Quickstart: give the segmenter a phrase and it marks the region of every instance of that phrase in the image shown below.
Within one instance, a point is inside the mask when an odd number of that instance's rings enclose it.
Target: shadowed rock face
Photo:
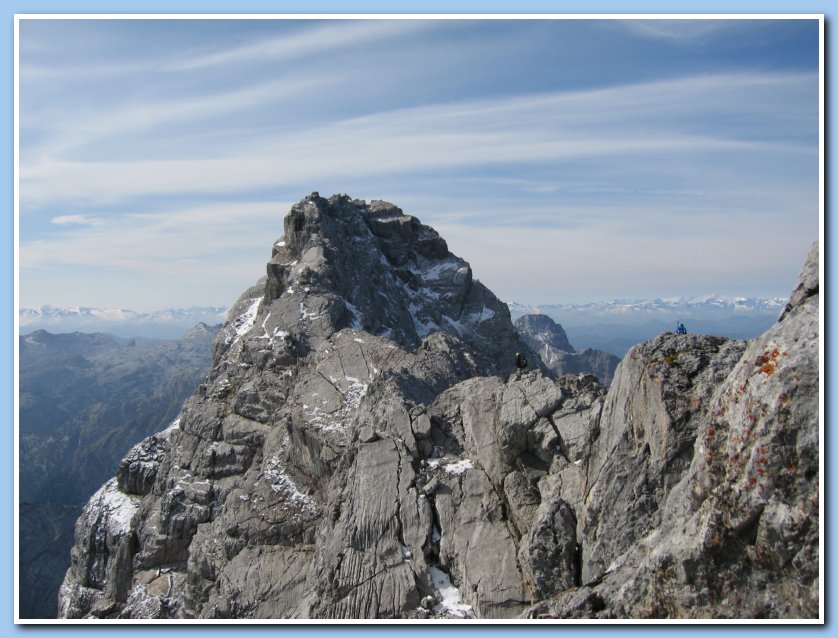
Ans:
[[[563,328],[547,315],[541,314],[530,314],[520,317],[515,323],[516,328],[524,337],[530,346],[537,350],[544,349],[548,353],[559,351],[567,353],[574,353],[575,349],[571,345]]]
[[[554,382],[539,369],[512,375],[515,350],[524,350],[538,368],[538,357],[519,343],[505,307],[472,277],[466,263],[449,253],[439,235],[390,204],[313,195],[294,206],[286,219],[284,237],[275,244],[266,277],[241,297],[217,340],[212,374],[186,403],[173,427],[139,444],[123,461],[118,476],[92,498],[78,524],[73,562],[62,587],[60,606],[64,617],[183,618],[320,618],[511,617],[527,615],[627,613],[604,589],[616,565],[638,565],[626,571],[642,581],[647,553],[627,559],[672,525],[688,525],[716,487],[711,481],[701,493],[690,482],[706,459],[707,420],[718,423],[719,391],[740,368],[746,344],[708,337],[665,335],[627,357],[609,395],[591,375],[571,375]],[[747,502],[774,521],[797,521],[796,514]],[[705,616],[725,613],[707,593],[692,613]],[[661,607],[633,608],[627,615],[655,615]],[[594,603],[566,602],[569,590]],[[668,564],[676,566],[682,555],[672,548]],[[688,577],[672,567],[681,589]],[[781,543],[771,531],[764,542]]]

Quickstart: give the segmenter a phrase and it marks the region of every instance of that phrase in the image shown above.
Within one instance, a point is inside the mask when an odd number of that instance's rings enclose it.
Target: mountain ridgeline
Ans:
[[[818,337],[817,248],[813,249],[801,289],[778,324],[752,343],[710,336],[666,334],[632,349],[617,369],[609,390],[585,372],[555,378],[536,353],[519,339],[507,307],[473,277],[469,264],[450,253],[440,235],[391,204],[313,194],[291,207],[262,279],[239,298],[215,342],[212,370],[167,429],[142,441],[122,460],[118,474],[92,497],[78,522],[72,560],[59,595],[59,612],[64,618],[312,618],[817,617],[819,536]],[[527,355],[531,369],[515,371],[515,351]]]

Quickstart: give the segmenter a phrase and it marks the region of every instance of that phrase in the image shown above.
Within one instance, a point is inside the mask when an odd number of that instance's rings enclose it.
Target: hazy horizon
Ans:
[[[703,295],[690,296],[627,298],[593,299],[577,302],[568,302],[560,301],[537,303],[513,301],[501,299],[504,304],[522,307],[540,307],[559,306],[580,307],[601,304],[618,303],[633,304],[657,301],[676,303],[694,303],[715,298],[722,298],[728,300],[744,299],[762,301],[783,301],[788,299],[790,295],[765,297],[741,295],[721,295],[714,293],[708,293]],[[114,307],[96,306],[85,304],[70,304],[66,305],[44,304],[37,306],[20,306],[18,310],[34,310],[39,311],[45,308],[60,310],[96,310],[116,312],[122,311],[136,313],[142,315],[148,315],[170,311],[176,311],[220,309],[227,310],[233,306],[233,302],[201,305],[157,307],[153,308]]]
[[[84,20],[21,19],[19,47],[20,177],[20,307],[81,306],[146,311],[177,307],[229,305],[261,276],[289,207],[312,191],[391,201],[435,228],[482,282],[504,301],[533,304],[703,296],[788,297],[812,242],[819,238],[819,24],[811,20],[510,20]]]

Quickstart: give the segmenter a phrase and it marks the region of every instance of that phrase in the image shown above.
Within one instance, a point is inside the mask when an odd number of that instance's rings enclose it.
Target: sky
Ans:
[[[88,306],[146,311],[170,307],[227,306],[261,276],[290,206],[313,192],[391,201],[436,229],[456,254],[470,262],[475,275],[504,301],[537,304],[705,295],[788,296],[811,243],[819,238],[819,32],[817,20],[361,19],[346,20],[21,19],[19,29],[19,306]]]

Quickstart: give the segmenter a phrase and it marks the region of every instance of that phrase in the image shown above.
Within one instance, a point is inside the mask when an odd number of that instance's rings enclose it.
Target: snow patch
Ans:
[[[348,301],[344,300],[345,306],[350,312],[353,316],[352,325],[351,327],[357,329],[363,329],[363,313],[355,306]]]
[[[450,578],[447,574],[437,567],[429,565],[428,569],[435,590],[438,594],[440,601],[432,610],[438,614],[446,613],[452,616],[460,618],[475,618],[472,606],[463,603],[460,591],[451,583]]]
[[[431,332],[439,330],[439,325],[432,320],[424,321],[419,318],[418,313],[422,309],[414,303],[410,303],[408,306],[408,310],[413,320],[415,329],[419,338],[426,338]]]
[[[226,341],[229,344],[237,341],[253,327],[259,307],[263,297],[253,299],[251,303],[242,314],[237,317],[231,324],[234,335],[229,335]]]
[[[459,336],[462,336],[466,328],[459,322],[446,315],[443,315],[443,319],[452,327],[456,330]]]
[[[312,498],[303,493],[299,489],[288,475],[284,464],[279,456],[273,455],[266,462],[259,480],[267,480],[273,492],[283,497],[283,502],[279,507],[284,511],[293,510],[312,515],[317,515],[317,508]]]
[[[489,308],[484,305],[482,311],[478,316],[477,321],[480,322],[487,321],[495,316],[495,311]]]
[[[258,339],[263,339],[268,340],[268,348],[273,350],[275,345],[276,339],[285,340],[290,334],[286,331],[282,331],[279,327],[275,327],[271,333],[268,332],[267,324],[272,312],[269,312],[261,324],[263,330],[263,334],[256,337]]]
[[[170,425],[161,432],[161,434],[167,434],[180,429],[180,417],[177,417]]]
[[[445,271],[454,270],[458,272],[464,269],[459,261],[451,260],[436,263],[432,265],[422,268],[411,267],[410,271],[419,277],[423,280],[436,280],[440,278]]]
[[[358,379],[352,377],[346,376],[346,380],[349,384],[345,394],[346,402],[346,406],[351,409],[357,409],[368,388],[368,384],[362,382]]]
[[[428,465],[431,469],[435,469],[439,467],[447,473],[454,476],[462,475],[468,470],[474,467],[472,460],[464,459],[458,461],[454,461],[449,458],[442,458],[440,459],[432,459],[428,461]]]
[[[306,308],[303,301],[300,301],[299,308],[300,316],[302,320],[316,320],[322,317],[324,313],[316,313],[311,311]]]
[[[105,513],[106,524],[108,533],[113,537],[127,534],[130,530],[130,522],[137,510],[138,504],[141,499],[119,491],[116,478],[112,478],[99,489],[90,500],[87,507],[88,516],[93,511]]]
[[[347,425],[353,417],[353,413],[359,406],[368,389],[368,383],[347,375],[342,382],[330,375],[329,380],[339,392],[341,397],[341,406],[328,413],[319,407],[303,404],[305,422],[316,430],[325,433],[334,433],[345,435],[347,429]],[[328,403],[327,399],[323,399],[320,405]]]

